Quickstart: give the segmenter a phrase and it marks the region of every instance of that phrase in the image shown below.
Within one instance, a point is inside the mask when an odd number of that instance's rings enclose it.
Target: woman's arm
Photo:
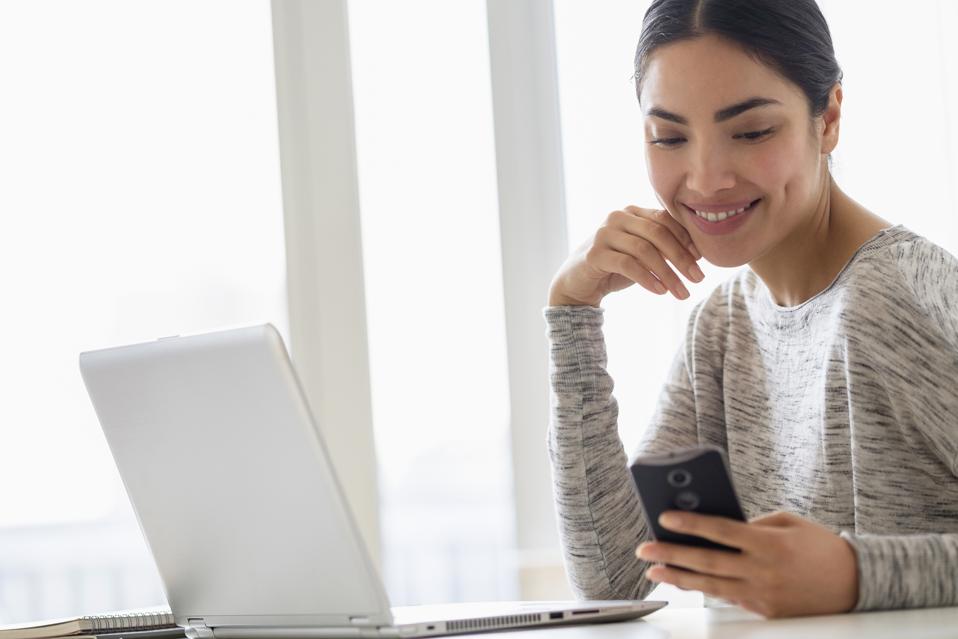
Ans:
[[[958,392],[953,384],[958,371],[958,260],[944,249],[928,241],[915,241],[902,245],[899,255],[899,268],[914,297],[911,305],[919,311],[907,320],[901,320],[895,331],[909,336],[908,344],[913,350],[921,345],[911,358],[912,370],[897,370],[883,379],[899,420],[919,434],[927,447],[952,474],[943,473],[942,481],[952,483],[948,495],[954,495],[954,482],[958,482]],[[858,558],[859,598],[855,610],[884,609],[958,605],[958,533],[891,535],[874,535],[843,532],[842,537],[852,545]],[[946,512],[955,508],[942,493]]]
[[[840,535],[854,547],[858,559],[859,595],[855,611],[958,605],[958,534],[931,534],[894,536],[878,535],[857,535],[844,532]]]
[[[550,343],[551,418],[548,440],[560,534],[570,584],[578,597],[590,599],[644,599],[655,585],[643,576],[649,564],[636,558],[635,547],[649,537],[627,466],[627,458],[617,432],[617,402],[612,394],[613,381],[606,371],[607,360],[602,325],[604,309],[587,306],[557,306],[544,309]],[[643,438],[643,448],[649,452],[696,444],[695,416],[683,347],[676,356],[655,415]]]

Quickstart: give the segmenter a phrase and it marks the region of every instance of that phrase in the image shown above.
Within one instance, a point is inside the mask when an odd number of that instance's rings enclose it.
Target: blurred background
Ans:
[[[0,623],[165,604],[162,588],[79,375],[76,356],[83,350],[268,321],[290,342],[290,294],[284,219],[271,6],[265,1],[0,0],[0,277],[3,299],[0,332]],[[541,465],[528,468],[513,458],[514,429],[523,428],[545,448],[546,421],[517,425],[511,415],[507,340],[488,8],[484,0],[347,0],[348,30],[362,255],[362,273],[382,575],[393,604],[570,596],[556,544],[521,549],[516,530],[555,525],[516,506],[516,485],[549,485]],[[821,1],[845,75],[843,119],[833,173],[846,192],[872,210],[958,253],[958,41],[958,5],[945,0],[871,1],[864,29],[861,3]],[[543,27],[554,40],[564,209],[566,251],[585,241],[609,212],[630,205],[657,207],[644,167],[642,121],[631,82],[633,56],[647,2],[553,0],[554,22]],[[621,437],[630,451],[645,426],[692,306],[732,272],[702,264],[707,277],[684,303],[630,289],[604,301],[610,372],[616,382]],[[701,605],[701,596],[662,588],[656,594],[679,605]]]

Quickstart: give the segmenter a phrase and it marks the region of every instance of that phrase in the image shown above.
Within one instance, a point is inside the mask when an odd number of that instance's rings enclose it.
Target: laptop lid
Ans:
[[[193,618],[210,627],[222,625],[257,627],[391,625],[389,601],[342,494],[279,333],[270,324],[201,335],[178,337],[80,354],[81,373],[143,533],[155,561],[176,623],[188,627]]]

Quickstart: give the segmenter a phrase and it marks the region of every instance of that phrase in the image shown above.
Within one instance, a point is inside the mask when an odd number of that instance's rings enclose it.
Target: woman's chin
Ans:
[[[719,252],[709,251],[701,251],[704,260],[717,267],[724,268],[733,268],[742,266],[748,264],[749,260],[739,254],[724,254]]]

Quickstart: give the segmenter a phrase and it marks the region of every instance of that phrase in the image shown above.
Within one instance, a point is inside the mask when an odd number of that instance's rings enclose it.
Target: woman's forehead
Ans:
[[[801,107],[805,98],[800,89],[767,65],[749,55],[740,47],[716,36],[708,35],[689,40],[683,40],[658,47],[649,56],[642,79],[640,102],[644,112],[656,108],[682,114],[691,120],[706,116],[711,122],[715,112],[748,99],[759,97],[775,100],[785,107]]]

